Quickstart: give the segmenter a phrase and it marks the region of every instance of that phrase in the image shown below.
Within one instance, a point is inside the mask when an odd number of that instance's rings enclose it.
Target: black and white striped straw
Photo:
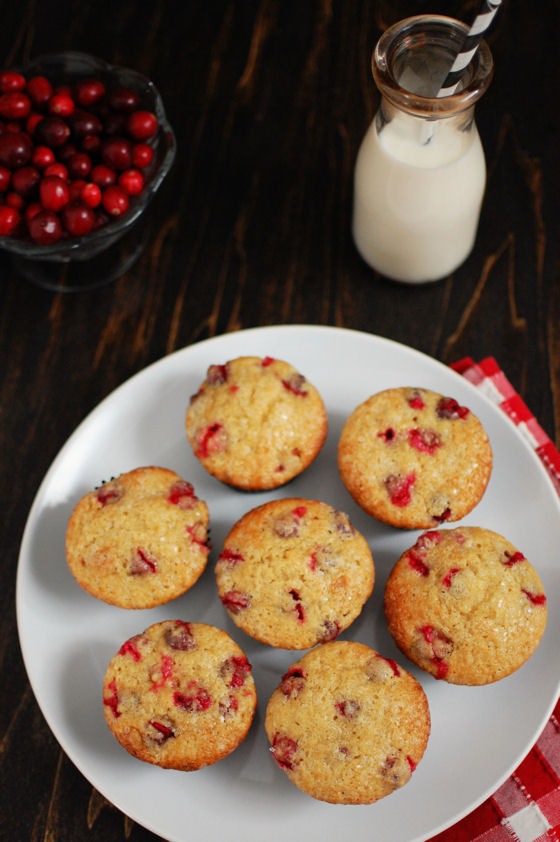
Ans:
[[[474,21],[456,58],[437,96],[444,97],[454,93],[467,67],[475,54],[479,44],[486,33],[501,3],[501,0],[484,0],[481,10]]]

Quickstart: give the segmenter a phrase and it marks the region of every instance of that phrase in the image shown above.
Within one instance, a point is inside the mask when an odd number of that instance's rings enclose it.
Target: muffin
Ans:
[[[265,727],[274,759],[293,784],[312,797],[322,801],[341,804],[368,804],[386,796],[408,782],[425,751],[430,731],[430,715],[426,696],[420,684],[396,662],[357,642],[337,641],[318,646],[290,667],[270,699],[266,710]]]
[[[345,423],[338,445],[338,464],[341,477],[347,489],[360,507],[378,520],[400,528],[428,529],[444,521],[458,521],[473,509],[485,492],[492,470],[492,452],[488,437],[479,419],[467,408],[455,400],[426,389],[401,387],[386,390],[372,396],[354,410]]]
[[[300,498],[289,498],[269,502],[246,513],[232,528],[226,538],[216,566],[216,576],[219,596],[231,619],[250,636],[271,646],[289,649],[305,649],[334,638],[355,620],[372,591],[374,580],[374,564],[366,539],[352,527],[347,515],[322,502]]]
[[[327,418],[323,400],[315,387],[289,363],[269,357],[251,357],[238,357],[222,365],[210,365],[206,378],[192,399],[186,415],[186,434],[196,457],[210,474],[225,483],[244,490],[265,490],[281,486],[302,472],[318,456],[327,435]]]
[[[245,738],[253,720],[257,698],[250,665],[243,652],[225,632],[211,625],[171,620],[157,623],[125,642],[109,663],[103,685],[103,704],[106,721],[115,738],[133,756],[160,767],[188,771],[196,770],[214,763],[231,753]]]
[[[546,597],[538,574],[522,553],[501,535],[482,527],[463,527],[454,529],[429,531],[420,536],[415,544],[400,557],[389,576],[385,591],[385,611],[389,630],[398,646],[411,661],[436,677],[454,684],[481,685],[498,681],[521,667],[535,651],[543,635],[547,618]]]
[[[135,469],[103,484],[80,499],[71,514],[66,531],[66,556],[69,568],[79,585],[90,594],[108,603],[130,609],[149,608],[163,604],[187,591],[197,580],[205,568],[208,558],[207,531],[209,516],[206,503],[195,496],[193,486],[168,469],[150,466]]]

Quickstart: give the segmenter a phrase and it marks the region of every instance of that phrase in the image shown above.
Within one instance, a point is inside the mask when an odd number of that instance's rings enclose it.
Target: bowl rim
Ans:
[[[158,167],[154,170],[149,181],[128,211],[122,216],[111,220],[101,227],[87,234],[63,240],[47,245],[36,244],[31,240],[9,236],[0,236],[0,248],[26,258],[71,258],[73,254],[85,246],[101,245],[106,240],[112,242],[127,231],[139,218],[155,195],[169,171],[175,159],[177,147],[175,134],[167,116],[161,94],[154,82],[142,73],[136,70],[117,63],[112,63],[102,58],[83,51],[71,50],[43,53],[13,68],[28,76],[35,68],[64,58],[81,62],[93,70],[97,68],[108,74],[118,71],[125,72],[129,77],[134,78],[152,94],[154,99],[153,107],[158,119],[158,143],[165,143],[165,149]]]

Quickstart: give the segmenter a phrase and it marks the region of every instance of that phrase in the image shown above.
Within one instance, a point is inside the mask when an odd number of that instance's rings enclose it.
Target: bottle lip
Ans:
[[[418,15],[401,20],[390,27],[379,38],[372,56],[372,71],[375,82],[381,93],[397,107],[415,115],[434,118],[451,116],[473,106],[486,91],[492,79],[494,66],[491,51],[485,40],[481,41],[476,52],[466,70],[464,84],[458,92],[441,97],[420,95],[407,90],[400,85],[396,77],[396,63],[406,52],[430,42],[437,46],[452,48],[458,53],[469,30],[466,24],[451,17],[440,15]]]

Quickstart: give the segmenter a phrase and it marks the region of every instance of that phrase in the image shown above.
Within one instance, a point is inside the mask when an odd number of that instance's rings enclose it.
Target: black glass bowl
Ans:
[[[84,236],[64,239],[50,245],[38,245],[31,240],[13,237],[0,236],[0,248],[11,253],[14,265],[25,278],[43,287],[60,291],[77,291],[95,288],[115,280],[132,266],[139,256],[146,241],[148,221],[147,209],[171,167],[176,153],[175,135],[167,119],[162,99],[155,85],[143,75],[133,70],[111,64],[101,59],[85,53],[69,51],[44,55],[17,69],[27,78],[37,75],[46,76],[53,85],[74,84],[80,79],[96,77],[108,88],[130,88],[139,94],[141,102],[139,107],[154,112],[158,120],[158,132],[149,142],[155,153],[149,166],[143,170],[145,185],[141,194],[131,199],[131,207],[126,213]]]

